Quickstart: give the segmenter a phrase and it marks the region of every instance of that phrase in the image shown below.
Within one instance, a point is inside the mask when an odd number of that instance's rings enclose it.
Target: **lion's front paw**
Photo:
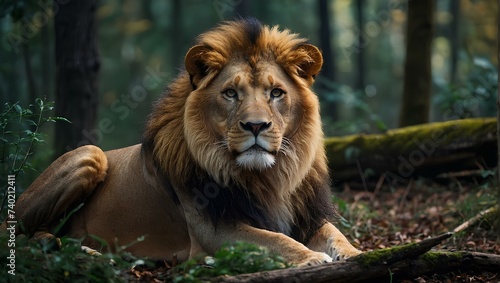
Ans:
[[[298,263],[297,266],[301,267],[302,266],[311,266],[331,262],[333,261],[331,257],[325,253],[319,252],[313,252],[309,254],[307,258]]]
[[[350,258],[358,255],[362,253],[362,252],[354,248],[352,249],[344,250],[340,251],[336,251],[336,254],[332,256],[336,261]]]
[[[336,245],[332,244],[334,243],[333,239],[329,239],[329,245],[328,254],[336,261],[345,259],[356,256],[362,253],[362,252],[354,247],[349,243],[348,242],[340,244],[341,243],[336,243]]]

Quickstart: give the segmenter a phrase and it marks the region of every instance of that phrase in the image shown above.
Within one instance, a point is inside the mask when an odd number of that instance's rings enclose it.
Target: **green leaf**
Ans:
[[[17,113],[22,113],[22,109],[23,110],[21,106],[17,104],[13,105],[13,106]]]

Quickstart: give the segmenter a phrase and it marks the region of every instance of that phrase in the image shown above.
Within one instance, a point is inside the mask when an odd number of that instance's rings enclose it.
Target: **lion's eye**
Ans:
[[[285,95],[285,91],[281,89],[277,88],[276,88],[271,91],[271,96],[274,98],[278,98],[282,96],[284,93]]]
[[[227,89],[222,92],[226,97],[231,98],[236,98],[237,96],[237,92],[233,89]]]

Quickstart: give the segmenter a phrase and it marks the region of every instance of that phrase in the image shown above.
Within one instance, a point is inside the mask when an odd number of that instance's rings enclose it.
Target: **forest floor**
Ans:
[[[411,181],[404,187],[392,188],[375,184],[344,184],[339,192],[335,194],[338,199],[337,203],[341,214],[352,226],[348,229],[343,229],[362,251],[366,251],[395,246],[420,241],[426,238],[439,235],[452,230],[481,211],[492,206],[495,200],[496,188],[486,181],[469,180],[465,181],[454,180],[445,184],[440,184],[426,180]],[[492,230],[491,219],[486,218],[444,242],[435,248],[442,250],[460,250],[500,254],[500,236]],[[496,274],[489,273],[469,274],[436,274],[420,277],[405,282],[500,282],[500,271]]]
[[[348,183],[338,186],[335,196],[335,202],[341,214],[345,221],[339,221],[338,226],[361,250],[366,251],[384,248],[415,242],[450,231],[483,210],[491,207],[495,200],[496,188],[487,181],[468,180],[464,181],[454,180],[441,184],[422,179],[410,181],[407,185],[395,188],[375,183],[370,184]],[[442,243],[435,249],[444,250],[461,250],[500,254],[500,237],[492,229],[490,221],[486,218]],[[402,282],[500,282],[500,269],[498,273],[465,273],[431,274]],[[156,269],[134,269],[128,272],[129,280],[139,282],[160,282],[157,278],[169,271],[164,265]]]

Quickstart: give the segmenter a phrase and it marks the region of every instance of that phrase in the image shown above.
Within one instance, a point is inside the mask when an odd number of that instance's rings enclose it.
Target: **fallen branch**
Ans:
[[[455,270],[466,271],[485,271],[498,272],[500,268],[500,255],[460,251],[459,252],[429,251],[435,245],[450,237],[453,233],[448,233],[413,244],[367,252],[347,260],[309,267],[294,268],[234,276],[218,277],[216,282],[335,282],[372,282],[376,280],[399,279],[412,279],[430,273],[443,273]]]
[[[381,263],[367,267],[359,263],[355,260],[335,262],[311,267],[295,268],[250,274],[241,275],[232,277],[223,277],[219,278],[218,282],[331,282],[373,282],[385,280],[386,283],[390,278],[399,280],[406,279],[413,279],[426,274],[435,273],[442,273],[458,270],[463,272],[468,271],[483,271],[498,272],[500,269],[500,255],[471,252],[452,252],[437,251],[433,252],[428,252],[421,256],[415,259],[404,260],[391,264],[385,264]]]
[[[498,210],[498,205],[496,205],[480,212],[476,215],[467,221],[463,223],[454,229],[453,232],[456,233],[460,232],[467,229],[468,228],[478,222],[478,221],[483,219],[489,215],[492,214],[496,213]]]

